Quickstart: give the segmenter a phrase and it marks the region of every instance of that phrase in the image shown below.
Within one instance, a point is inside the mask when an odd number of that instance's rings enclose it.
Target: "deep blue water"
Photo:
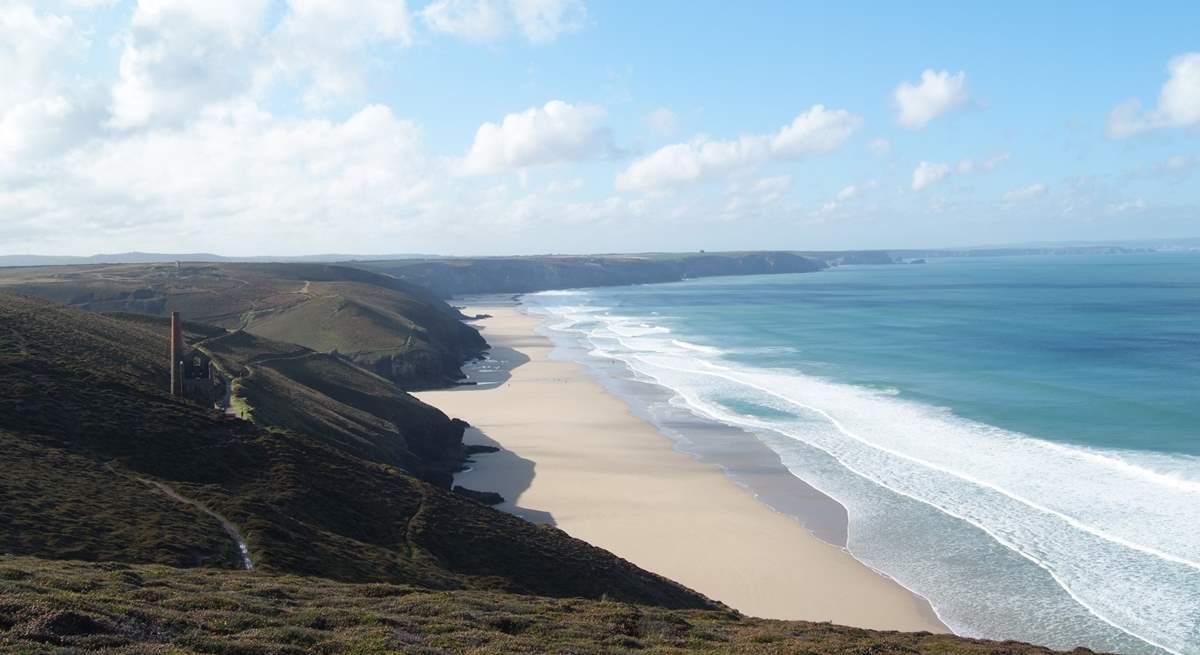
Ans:
[[[528,301],[558,332],[583,342],[591,357],[624,362],[631,375],[671,391],[673,404],[700,417],[745,429],[777,452],[788,469],[845,505],[850,516],[849,548],[855,556],[929,598],[945,622],[960,633],[1134,652],[1200,653],[1200,253],[935,259],[924,265],[842,267],[812,274],[701,279],[681,283],[537,294]]]

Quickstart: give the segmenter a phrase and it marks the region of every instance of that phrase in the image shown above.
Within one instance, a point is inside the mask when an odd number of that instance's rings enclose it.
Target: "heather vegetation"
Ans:
[[[462,459],[462,424],[408,395],[392,381],[343,357],[245,331],[188,322],[187,342],[203,351],[234,381],[235,403],[253,415],[249,421],[168,394],[167,320],[149,315],[95,313],[30,296],[0,294],[0,567],[0,651],[27,653],[113,651],[121,653],[627,653],[1041,653],[1043,649],[922,634],[880,633],[821,624],[753,620],[552,527],[537,526],[449,491],[451,469]],[[255,568],[247,571],[237,542],[220,522],[223,517],[236,526]]]
[[[683,610],[602,600],[551,598],[484,591],[438,590],[395,584],[349,584],[311,577],[115,564],[86,564],[0,556],[0,650],[34,653],[78,652],[104,648],[131,655],[156,653],[246,655],[318,653],[355,655],[477,653],[570,653],[578,655],[721,653],[812,655],[1049,655],[1048,649],[1009,642],[988,642],[924,633],[877,632],[818,623],[773,621],[750,618],[726,610]]]

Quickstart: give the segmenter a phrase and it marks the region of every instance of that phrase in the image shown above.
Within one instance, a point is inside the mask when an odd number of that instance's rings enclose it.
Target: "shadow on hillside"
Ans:
[[[468,379],[475,383],[474,387],[483,389],[497,387],[507,382],[512,376],[512,371],[530,361],[529,357],[519,351],[507,346],[493,346],[488,351],[484,359],[468,363],[463,367]]]
[[[495,507],[534,523],[554,526],[555,522],[551,513],[519,506],[517,502],[523,492],[528,489],[535,475],[535,462],[521,457],[510,451],[475,427],[469,427],[464,434],[464,443],[468,445],[480,445],[500,448],[498,452],[472,455],[470,470],[455,475],[455,484],[479,491],[495,491],[504,498],[505,502]]]

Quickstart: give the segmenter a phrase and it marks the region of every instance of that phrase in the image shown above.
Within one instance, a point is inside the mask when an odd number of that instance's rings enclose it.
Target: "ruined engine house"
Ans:
[[[172,396],[191,400],[207,405],[213,405],[223,398],[226,384],[208,355],[197,349],[188,349],[183,334],[183,327],[179,312],[170,312],[170,391]]]

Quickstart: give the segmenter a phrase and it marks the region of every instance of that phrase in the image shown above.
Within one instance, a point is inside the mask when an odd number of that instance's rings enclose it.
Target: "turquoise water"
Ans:
[[[587,357],[622,362],[630,376],[666,389],[672,407],[749,432],[778,453],[789,470],[843,504],[849,515],[848,548],[856,557],[930,599],[942,620],[962,634],[1130,652],[1200,653],[1200,254],[935,259],[924,265],[843,267],[813,274],[700,279],[681,283],[537,294],[527,298],[534,311],[547,315],[554,332],[582,343]]]

